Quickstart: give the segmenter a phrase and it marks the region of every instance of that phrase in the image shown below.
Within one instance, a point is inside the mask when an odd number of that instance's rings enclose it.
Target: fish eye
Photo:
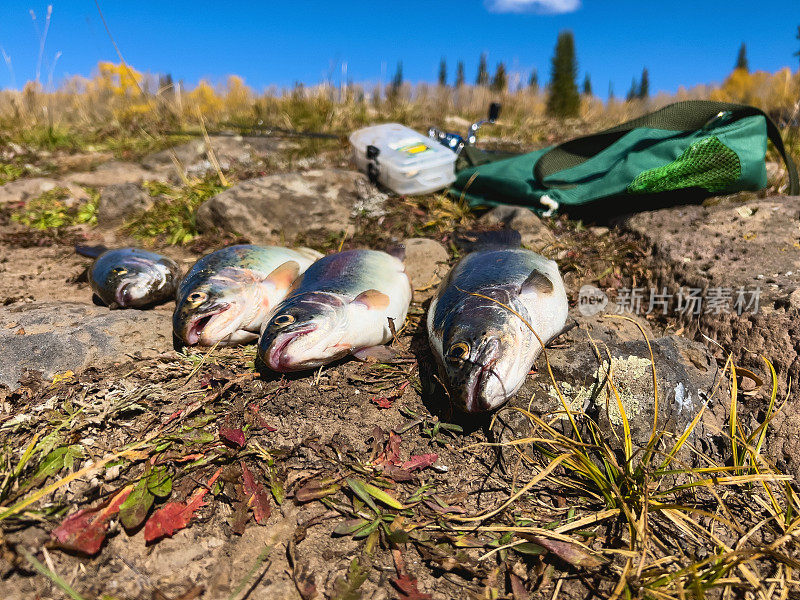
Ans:
[[[295,317],[290,314],[282,314],[277,316],[273,320],[273,324],[280,326],[285,326],[290,324],[295,321]]]
[[[118,275],[123,275],[127,273],[128,269],[124,267],[120,266],[111,270],[112,273]]]
[[[468,344],[464,342],[456,342],[449,348],[446,356],[449,361],[463,361],[469,356],[470,352],[470,348]]]
[[[205,292],[197,291],[190,294],[187,298],[188,301],[193,304],[197,304],[201,303],[207,299],[208,295]]]

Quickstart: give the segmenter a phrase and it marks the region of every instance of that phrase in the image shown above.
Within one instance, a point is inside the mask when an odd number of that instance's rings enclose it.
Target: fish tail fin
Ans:
[[[456,246],[460,251],[469,253],[470,252],[514,248],[519,248],[521,245],[521,234],[516,230],[510,227],[506,227],[502,229],[487,231],[468,231],[456,233],[453,240]]]
[[[96,258],[108,250],[108,248],[102,245],[88,246],[90,245],[75,245],[75,252],[80,255],[85,257],[92,258]]]

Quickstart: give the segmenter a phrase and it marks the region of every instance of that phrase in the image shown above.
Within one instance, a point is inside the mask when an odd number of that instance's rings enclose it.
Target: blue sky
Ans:
[[[574,31],[580,72],[590,74],[595,92],[604,97],[611,81],[618,96],[625,95],[632,78],[648,67],[652,91],[675,91],[679,87],[721,81],[732,68],[740,42],[746,42],[751,69],[774,71],[785,66],[798,67],[796,34],[800,19],[800,0],[729,1],[675,0],[660,2],[621,0],[445,0],[359,1],[297,0],[286,2],[99,0],[106,19],[127,61],[141,71],[167,72],[193,86],[203,76],[217,82],[236,72],[258,91],[271,85],[290,86],[297,80],[312,85],[330,76],[339,81],[343,61],[347,63],[348,77],[354,81],[376,82],[389,79],[401,59],[407,81],[435,81],[441,56],[447,59],[451,80],[458,60],[465,60],[467,80],[474,80],[479,55],[486,51],[492,72],[498,60],[525,77],[535,67],[543,83],[549,78],[550,59],[558,32],[565,28]],[[41,78],[45,83],[56,52],[61,52],[52,74],[56,83],[71,74],[90,75],[99,60],[118,61],[93,0],[54,1]],[[29,12],[32,8],[42,29],[48,2],[4,0],[0,4],[0,46],[12,63],[17,88],[35,75],[39,43]],[[0,62],[0,87],[12,87],[10,70]]]

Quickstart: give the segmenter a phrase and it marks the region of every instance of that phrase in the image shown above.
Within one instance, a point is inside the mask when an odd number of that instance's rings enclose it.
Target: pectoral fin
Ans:
[[[390,300],[389,296],[375,289],[369,289],[359,294],[353,301],[364,305],[368,308],[374,310],[381,310],[385,309],[389,306]]]
[[[359,360],[365,362],[377,362],[388,363],[394,361],[397,356],[397,352],[388,346],[380,345],[378,346],[366,347],[353,352],[353,356]]]
[[[300,271],[300,265],[295,261],[291,260],[282,264],[275,269],[267,276],[266,281],[271,281],[278,289],[288,289],[298,276]]]
[[[554,289],[553,283],[545,274],[538,270],[534,270],[523,283],[520,290],[522,293],[529,292],[535,292],[541,295],[549,295],[553,293]]]

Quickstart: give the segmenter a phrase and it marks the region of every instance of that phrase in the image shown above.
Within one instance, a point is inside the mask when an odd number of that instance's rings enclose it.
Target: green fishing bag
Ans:
[[[790,194],[800,194],[797,169],[787,154],[779,130],[768,116],[755,107],[730,103],[697,100],[674,103],[654,112],[599,133],[571,140],[556,146],[517,156],[494,154],[467,146],[459,160],[457,178],[449,191],[453,196],[465,198],[471,206],[491,206],[499,204],[523,205],[546,213],[592,204],[613,210],[603,199],[614,199],[629,210],[645,210],[653,207],[653,196],[685,191],[704,196],[762,189],[768,186],[765,159],[767,140],[771,140],[787,167]]]

